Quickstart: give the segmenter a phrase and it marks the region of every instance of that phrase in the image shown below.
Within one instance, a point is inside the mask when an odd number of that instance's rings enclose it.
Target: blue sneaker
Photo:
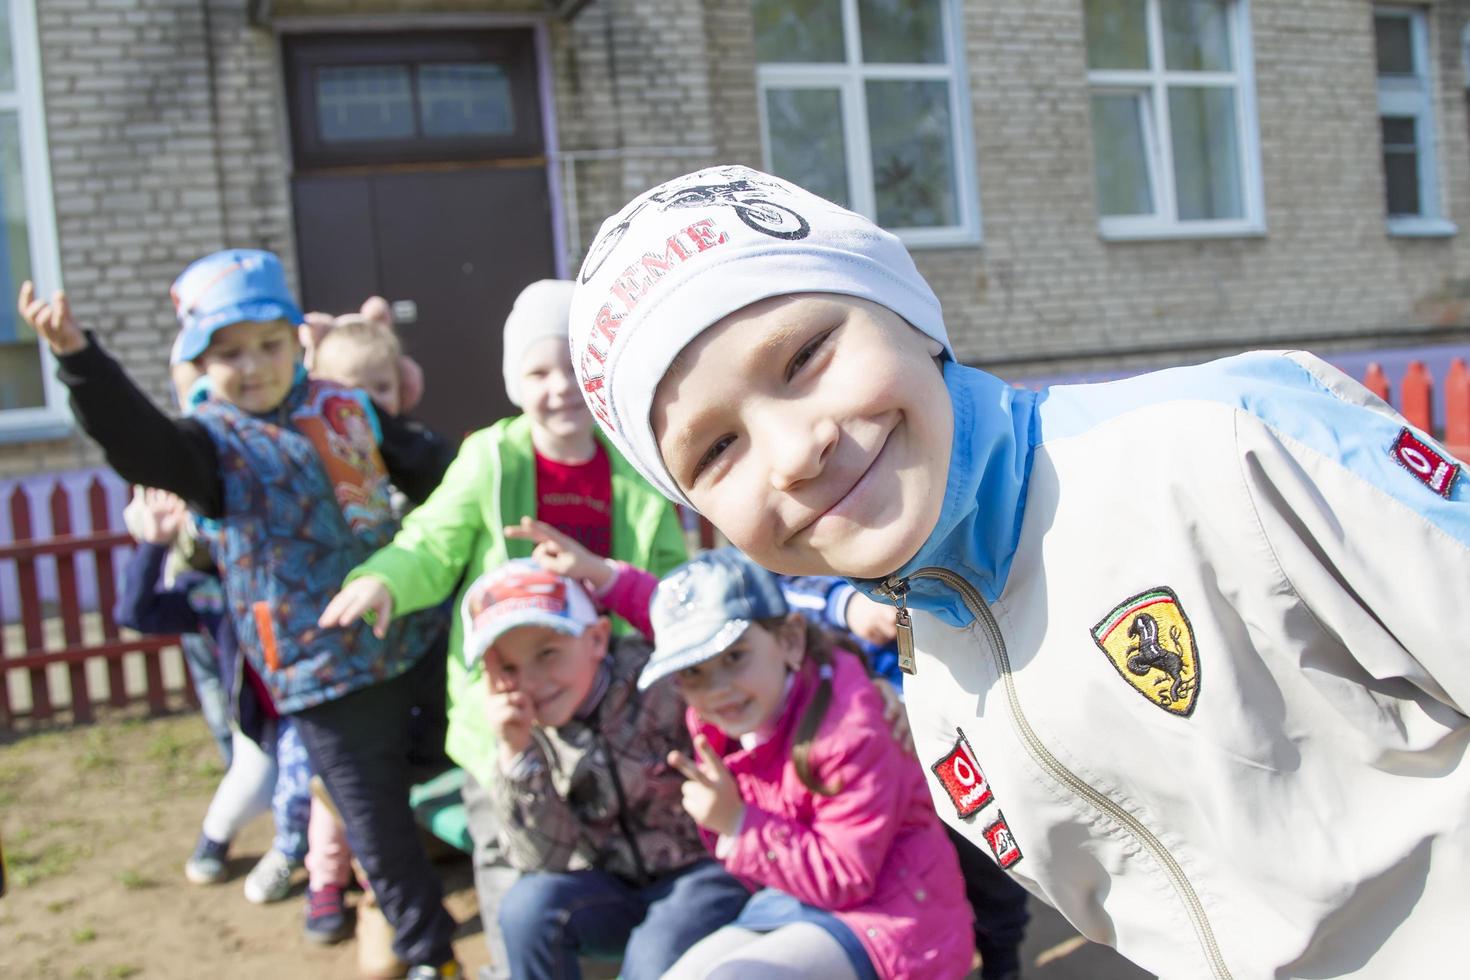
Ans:
[[[319,945],[331,945],[344,941],[353,934],[345,903],[343,886],[328,885],[316,891],[308,887],[306,895],[306,914],[304,933],[306,939]]]
[[[226,862],[229,844],[213,841],[202,833],[193,852],[185,864],[184,871],[187,880],[195,884],[215,884],[223,881],[229,876]]]

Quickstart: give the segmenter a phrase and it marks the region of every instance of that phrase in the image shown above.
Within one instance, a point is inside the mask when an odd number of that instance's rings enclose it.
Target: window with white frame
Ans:
[[[1247,0],[1083,0],[1097,204],[1103,236],[1120,238],[1254,233],[1263,228]]]
[[[958,0],[753,0],[760,108],[766,167],[774,173],[870,218],[914,244],[946,244],[979,240],[979,212],[960,42]]]
[[[1426,12],[1416,8],[1378,7],[1374,12],[1378,104],[1385,189],[1385,205],[1390,232],[1405,234],[1449,234],[1455,227],[1442,219],[1436,167],[1433,91],[1429,69]]]
[[[48,356],[43,354],[38,336],[17,316],[14,299],[23,280],[34,279],[43,291],[59,286],[54,223],[42,118],[38,52],[33,0],[0,0],[0,211],[5,225],[0,236],[0,415],[0,436],[31,437],[62,432],[65,418]]]

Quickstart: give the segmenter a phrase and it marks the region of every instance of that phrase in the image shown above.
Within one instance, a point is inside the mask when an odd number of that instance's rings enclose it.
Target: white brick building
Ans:
[[[339,312],[374,291],[400,302],[405,341],[429,367],[428,418],[450,428],[487,423],[498,409],[498,329],[514,292],[531,277],[570,273],[601,218],[648,184],[710,162],[737,161],[775,169],[878,217],[906,237],[942,300],[961,356],[1009,375],[1200,358],[1249,346],[1371,347],[1467,336],[1463,298],[1470,275],[1470,137],[1463,52],[1470,0],[1375,5],[1362,0],[608,0],[0,0],[0,168],[7,227],[0,285],[11,293],[24,276],[67,287],[79,315],[161,401],[173,323],[166,287],[189,260],[225,245],[280,251],[311,304]],[[0,478],[84,467],[99,457],[70,427],[64,402],[25,327],[0,317]]]

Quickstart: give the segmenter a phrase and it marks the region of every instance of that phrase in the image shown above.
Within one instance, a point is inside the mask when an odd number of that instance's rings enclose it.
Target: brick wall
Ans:
[[[960,354],[1010,374],[1087,367],[1094,351],[1107,362],[1157,363],[1266,343],[1304,343],[1315,337],[1346,336],[1318,346],[1387,344],[1408,327],[1467,323],[1470,149],[1460,45],[1470,0],[1432,3],[1431,45],[1437,62],[1438,159],[1445,213],[1465,231],[1442,240],[1392,238],[1385,229],[1370,5],[1360,0],[1252,0],[1252,36],[1267,232],[1248,238],[1106,243],[1099,237],[1094,199],[1081,0],[963,0],[964,39],[983,212],[983,245],[917,251],[917,261],[940,295]],[[247,23],[241,0],[43,0],[38,5],[63,271],[79,311],[153,395],[165,397],[163,352],[174,329],[164,290],[190,259],[226,244],[273,248],[293,264],[287,142],[276,37]],[[585,246],[605,215],[654,182],[712,162],[761,163],[749,5],[731,0],[592,0],[571,23],[547,22],[565,205],[577,219],[568,244]],[[451,26],[468,14],[541,12],[531,0],[275,0],[275,16],[363,27],[381,15],[397,28]],[[91,462],[96,454],[77,439],[0,448],[0,475]]]

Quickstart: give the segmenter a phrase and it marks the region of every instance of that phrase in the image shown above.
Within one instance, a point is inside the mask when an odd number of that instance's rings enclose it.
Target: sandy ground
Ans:
[[[262,817],[245,830],[232,850],[232,881],[204,888],[186,883],[181,870],[222,767],[216,749],[196,714],[149,720],[112,720],[91,727],[33,735],[0,743],[0,832],[8,873],[9,894],[0,899],[0,977],[11,978],[349,978],[357,976],[355,943],[320,949],[301,939],[304,873],[298,873],[294,895],[279,904],[255,907],[244,900],[241,890],[244,875],[270,843],[270,819]],[[1107,949],[1087,944],[1051,911],[1033,903],[1034,922],[1026,945],[1027,977],[1039,980],[1130,980],[1145,976]],[[455,949],[471,977],[486,958],[467,859],[440,862],[450,910],[461,923]]]

